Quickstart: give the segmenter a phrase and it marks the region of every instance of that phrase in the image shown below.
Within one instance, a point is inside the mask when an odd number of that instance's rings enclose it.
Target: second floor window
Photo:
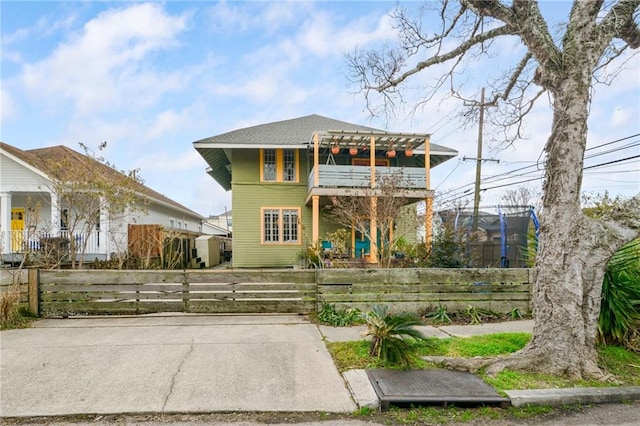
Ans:
[[[277,181],[276,172],[277,163],[276,156],[276,149],[263,149],[263,181]]]
[[[296,151],[286,149],[288,150],[283,150],[283,181],[292,182],[297,181],[296,155]]]
[[[299,155],[297,150],[291,149],[261,149],[260,155],[261,159],[261,181],[266,182],[299,182],[298,171],[298,159]]]

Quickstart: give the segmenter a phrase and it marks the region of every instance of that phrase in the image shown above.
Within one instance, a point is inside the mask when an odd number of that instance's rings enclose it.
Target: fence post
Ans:
[[[315,289],[314,312],[316,313],[320,312],[321,301],[320,298],[319,289],[320,273],[321,269],[320,268],[316,268],[314,277],[315,285]]]
[[[40,273],[40,269],[28,269],[28,305],[30,313],[38,317],[40,316],[40,299],[39,295]]]
[[[190,309],[189,306],[189,291],[188,272],[184,270],[183,275],[182,290],[183,308],[183,312],[188,313]]]

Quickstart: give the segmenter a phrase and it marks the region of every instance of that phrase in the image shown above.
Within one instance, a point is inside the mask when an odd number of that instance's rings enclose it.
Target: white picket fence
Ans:
[[[25,230],[26,231],[9,231],[9,247],[2,247],[2,253],[17,253],[40,252],[46,249],[47,242],[59,238],[63,241],[70,242],[73,237],[75,244],[68,244],[69,249],[74,246],[76,253],[95,254],[107,254],[107,236],[105,232],[96,231],[89,233],[76,233],[72,236],[69,231],[62,230],[57,234],[42,232],[33,232]]]

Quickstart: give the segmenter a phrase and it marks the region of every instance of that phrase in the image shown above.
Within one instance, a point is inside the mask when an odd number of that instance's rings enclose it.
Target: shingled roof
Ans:
[[[296,148],[301,149],[308,148],[312,143],[313,133],[336,132],[353,132],[365,134],[388,135],[393,135],[383,130],[341,121],[315,114],[306,116],[248,127],[206,138],[193,142],[194,147],[209,165],[207,172],[212,177],[227,191],[231,189],[231,174],[230,170],[231,162],[225,150],[230,149],[255,149],[267,147],[272,148]],[[438,145],[429,143],[432,167],[457,155],[457,151]],[[416,152],[420,152],[420,146],[414,146]]]
[[[254,145],[260,147],[268,146],[281,147],[289,147],[296,146],[303,148],[307,146],[314,132],[330,130],[371,131],[381,131],[370,127],[362,126],[313,114],[293,119],[258,125],[236,130],[194,142],[194,144],[210,143],[218,145],[233,145],[237,147]]]
[[[89,168],[92,172],[101,174],[101,176],[107,179],[111,179],[115,182],[122,178],[122,173],[117,170],[94,159],[88,156],[62,145],[28,150],[23,150],[0,141],[0,148],[46,175],[51,179],[65,180],[73,178],[73,173],[66,174],[64,169],[56,168],[51,165],[65,161],[69,162],[75,168]],[[203,219],[205,218],[194,211],[142,184],[138,183],[136,186],[136,191],[154,201],[167,205]]]

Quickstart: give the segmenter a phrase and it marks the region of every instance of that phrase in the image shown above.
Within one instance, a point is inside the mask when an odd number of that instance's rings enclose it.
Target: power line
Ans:
[[[431,130],[446,119],[450,117],[452,114],[457,113],[455,110],[451,110],[450,112],[445,115],[428,129],[427,132],[433,134],[437,132],[446,126],[449,123],[444,123],[443,125],[438,128],[434,130]]]
[[[436,189],[441,185],[452,175],[462,162],[460,161],[458,161],[458,163],[456,165],[451,171],[440,183],[441,184],[436,185],[434,189]]]
[[[640,136],[640,133],[638,133],[625,137],[612,141],[593,147],[585,149],[585,151],[589,151],[595,149],[605,146],[606,146],[619,142],[629,139],[634,138],[632,137]]]
[[[619,163],[623,161],[629,160],[631,159],[640,158],[640,155],[637,155],[629,157],[622,159],[614,160],[604,163],[598,165],[594,165],[586,167],[583,167],[583,170],[599,167],[612,164]]]
[[[584,170],[608,166],[615,164],[618,164],[639,158],[640,158],[640,155],[636,155],[628,157],[594,165],[583,167],[583,171]],[[486,191],[503,187],[516,185],[543,179],[545,176],[540,176],[516,182],[511,182],[503,184],[485,188],[481,188],[481,191]],[[439,201],[443,203],[454,201],[458,199],[464,198],[468,195],[454,196]]]
[[[498,178],[511,175],[516,172],[540,166],[536,161],[536,164],[525,166],[502,173],[484,178],[481,180],[485,183],[495,182],[504,179],[498,179]],[[635,141],[617,149],[590,155],[585,157],[585,159],[589,159],[619,151],[635,147],[640,145],[640,142]],[[601,144],[587,149],[584,151],[588,151],[624,141],[640,135],[640,133],[632,135]],[[523,177],[527,175],[539,172],[544,170],[544,168],[539,168],[528,172],[512,176],[509,178],[518,177]],[[452,188],[448,193],[456,192],[468,186],[473,185],[473,183],[469,183],[456,188]]]

